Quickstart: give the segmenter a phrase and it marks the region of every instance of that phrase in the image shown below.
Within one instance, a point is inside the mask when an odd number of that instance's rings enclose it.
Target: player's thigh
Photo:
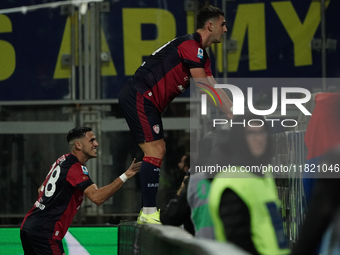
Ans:
[[[24,251],[24,255],[34,255],[37,253],[35,253],[32,245],[31,244],[29,237],[26,232],[22,231],[20,231],[20,237],[22,245]]]
[[[65,255],[65,253],[62,245],[62,241],[49,238],[44,239],[36,237],[26,232],[22,231],[23,233],[21,236],[25,255]]]
[[[155,141],[163,139],[164,136],[162,120],[161,119],[161,114],[151,101],[145,98],[138,92],[134,93],[133,90],[128,93],[124,93],[125,97],[120,102],[120,108],[123,113],[135,142],[139,144],[141,143]]]
[[[140,119],[145,137],[146,137],[145,142],[154,142],[154,144],[158,144],[164,143],[164,134],[163,125],[161,117],[161,114],[151,101],[145,98],[143,98],[143,104],[138,110],[139,119]]]

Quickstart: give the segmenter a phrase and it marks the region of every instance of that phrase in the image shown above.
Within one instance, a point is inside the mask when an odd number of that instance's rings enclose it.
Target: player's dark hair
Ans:
[[[183,155],[185,156],[184,163],[184,168],[185,166],[189,168],[190,168],[190,155],[188,154]]]
[[[204,28],[205,23],[210,19],[215,18],[219,18],[219,16],[224,16],[224,12],[217,7],[209,6],[208,7],[204,7],[201,9],[199,11],[197,15],[197,29],[201,29]]]
[[[69,143],[74,140],[77,139],[85,137],[86,133],[93,130],[89,127],[76,127],[69,131],[69,132],[67,136],[67,142]]]

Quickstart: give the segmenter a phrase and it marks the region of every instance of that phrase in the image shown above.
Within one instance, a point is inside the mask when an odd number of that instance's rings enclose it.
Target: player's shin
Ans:
[[[158,189],[159,183],[160,167],[162,163],[162,160],[157,158],[151,157],[144,157],[143,160],[140,170],[140,174],[142,194],[143,204],[143,208],[146,207],[150,208],[154,207],[154,211],[156,211],[156,197]],[[154,213],[149,210],[145,213],[147,213],[147,214]]]

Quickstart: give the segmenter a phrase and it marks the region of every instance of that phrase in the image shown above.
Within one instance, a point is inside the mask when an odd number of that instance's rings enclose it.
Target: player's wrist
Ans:
[[[124,184],[128,179],[128,178],[126,174],[124,172],[123,174],[118,177],[123,181]]]

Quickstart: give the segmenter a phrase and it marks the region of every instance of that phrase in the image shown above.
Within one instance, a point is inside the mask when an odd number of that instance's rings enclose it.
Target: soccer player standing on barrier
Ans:
[[[71,149],[71,153],[63,155],[53,164],[44,182],[38,190],[39,194],[38,198],[33,207],[26,215],[21,226],[20,236],[25,255],[60,255],[65,254],[62,245],[62,240],[83,200],[83,195],[87,196],[95,205],[100,205],[113,195],[123,184],[128,179],[134,176],[139,170],[141,162],[135,163],[135,158],[127,171],[110,184],[98,189],[89,176],[88,171],[84,164],[90,159],[97,157],[97,148],[99,145],[94,134],[89,127],[73,128],[68,134],[67,139]]]
[[[122,89],[119,96],[119,101],[120,107],[128,124],[134,139],[139,145],[144,152],[144,156],[140,172],[141,174],[141,185],[143,208],[141,213],[137,221],[139,223],[160,223],[159,218],[159,213],[156,207],[156,196],[158,188],[159,178],[159,173],[163,158],[165,154],[165,145],[161,115],[167,105],[177,96],[186,90],[189,86],[190,76],[195,80],[196,87],[202,86],[197,82],[202,82],[211,87],[216,83],[212,75],[210,67],[210,61],[205,48],[210,46],[214,43],[221,43],[223,34],[228,31],[225,25],[224,13],[218,8],[210,6],[201,9],[197,16],[197,29],[196,33],[182,36],[174,39],[161,47],[151,54],[145,62],[139,67],[134,75]],[[232,103],[226,94],[222,89],[216,89],[217,92],[223,104],[216,106],[230,118],[232,118]]]

